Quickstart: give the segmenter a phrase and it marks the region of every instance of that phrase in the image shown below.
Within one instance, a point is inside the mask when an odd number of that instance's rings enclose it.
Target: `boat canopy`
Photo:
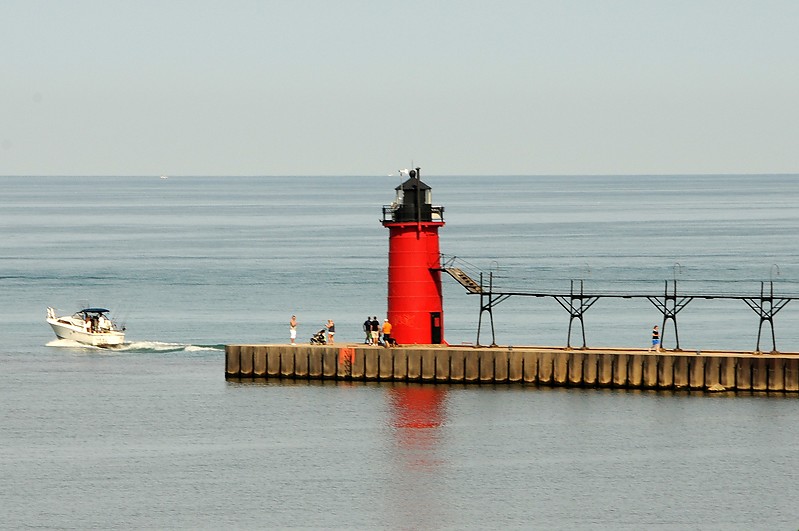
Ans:
[[[76,313],[107,313],[111,311],[109,309],[99,308],[88,308],[81,310]]]

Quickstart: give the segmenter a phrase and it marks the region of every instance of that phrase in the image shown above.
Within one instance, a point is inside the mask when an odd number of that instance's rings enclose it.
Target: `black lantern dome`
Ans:
[[[432,205],[432,188],[420,180],[420,167],[408,171],[409,178],[396,188],[396,198],[394,203],[384,208],[384,221],[399,222],[443,222],[443,207]]]

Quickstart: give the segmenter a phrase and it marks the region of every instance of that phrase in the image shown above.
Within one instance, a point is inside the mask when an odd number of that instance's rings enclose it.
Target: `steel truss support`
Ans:
[[[583,290],[583,280],[579,280],[579,293],[575,293],[575,280],[570,280],[570,293],[568,297],[555,295],[553,297],[570,315],[568,330],[567,344],[567,348],[571,348],[571,337],[572,327],[574,319],[579,319],[582,333],[582,349],[587,348],[583,315],[600,297],[596,296],[585,296]]]
[[[771,328],[772,344],[772,353],[777,353],[773,317],[792,299],[788,298],[774,298],[773,281],[769,281],[770,289],[767,294],[765,290],[765,282],[761,282],[761,291],[759,299],[755,298],[743,298],[744,302],[760,316],[756,348],[755,352],[759,353],[762,328],[764,322],[768,322]]]
[[[493,272],[489,273],[489,285],[488,290],[484,290],[483,279],[483,273],[480,273],[480,312],[478,322],[478,329],[477,333],[476,346],[481,346],[480,341],[480,336],[482,325],[483,312],[488,312],[490,320],[491,334],[492,336],[491,347],[496,347],[494,322],[493,317],[493,307],[506,300],[512,295],[510,294],[501,294],[495,295],[492,293],[493,287]]]
[[[665,280],[664,294],[663,298],[652,296],[645,297],[663,314],[660,339],[661,343],[661,347],[664,347],[664,341],[666,329],[666,324],[669,320],[673,323],[675,338],[675,351],[681,351],[679,340],[677,321],[677,314],[695,297],[686,296],[677,298],[677,279],[673,280],[671,293],[669,293],[669,281]]]
[[[568,312],[570,317],[568,329],[567,348],[571,348],[571,337],[574,319],[580,320],[582,339],[582,348],[587,348],[584,319],[585,312],[600,298],[647,298],[663,315],[660,339],[662,346],[666,335],[666,326],[669,321],[673,324],[675,339],[675,351],[681,351],[678,332],[677,315],[683,308],[695,298],[714,299],[742,300],[759,315],[759,322],[756,349],[759,354],[764,321],[771,326],[772,352],[777,353],[774,323],[774,316],[790,301],[799,300],[799,296],[774,297],[773,281],[769,281],[769,290],[764,289],[766,282],[761,282],[761,290],[760,297],[745,297],[719,293],[719,294],[677,295],[677,279],[670,281],[666,279],[663,295],[650,295],[642,293],[604,293],[600,295],[584,295],[584,280],[572,280],[569,295],[543,292],[493,292],[493,273],[489,273],[488,286],[484,286],[484,273],[479,274],[479,283],[455,265],[456,256],[445,260],[442,254],[440,271],[445,271],[464,287],[468,294],[480,294],[480,309],[476,345],[480,346],[483,318],[483,313],[488,312],[491,331],[491,347],[497,346],[493,314],[493,308],[512,296],[543,297],[551,297]],[[575,287],[579,281],[579,292]]]

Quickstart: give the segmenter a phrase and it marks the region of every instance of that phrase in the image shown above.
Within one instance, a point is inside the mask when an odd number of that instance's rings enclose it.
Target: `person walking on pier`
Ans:
[[[380,345],[380,324],[378,320],[377,321],[377,316],[373,316],[370,322],[370,326],[371,338],[372,343],[371,344],[376,346]]]
[[[326,324],[328,339],[328,343],[330,344],[334,344],[335,326],[333,319],[329,319]]]
[[[363,328],[365,335],[365,344],[368,345],[372,344],[371,337],[371,320],[370,316],[368,316],[363,324]]]
[[[650,353],[653,349],[657,352],[660,352],[660,334],[659,330],[658,325],[654,325],[652,332],[652,344],[649,349]]]
[[[296,316],[292,314],[290,321],[289,326],[290,324],[290,342],[293,346],[295,343],[297,332],[297,324]]]
[[[388,319],[385,319],[382,328],[384,346],[387,347],[391,346],[396,343],[391,336],[392,326]]]

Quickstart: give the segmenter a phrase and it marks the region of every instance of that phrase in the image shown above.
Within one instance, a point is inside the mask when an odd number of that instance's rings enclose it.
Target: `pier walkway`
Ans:
[[[271,379],[415,382],[442,384],[503,384],[607,388],[720,391],[747,391],[799,393],[799,353],[779,353],[763,354],[748,352],[697,351],[693,352],[673,351],[650,352],[639,349],[608,348],[574,349],[554,347],[484,347],[427,345],[387,348],[355,344],[317,345],[226,345],[226,379]]]

